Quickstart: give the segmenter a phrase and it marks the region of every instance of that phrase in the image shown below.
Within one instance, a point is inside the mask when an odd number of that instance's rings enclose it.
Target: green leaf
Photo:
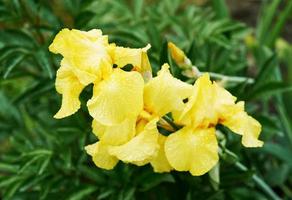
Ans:
[[[249,98],[259,98],[264,96],[271,95],[280,94],[280,93],[292,91],[292,85],[281,82],[273,81],[260,86],[255,89],[254,90],[250,95]]]
[[[40,67],[46,70],[50,79],[54,78],[53,77],[54,72],[51,66],[49,59],[50,59],[47,52],[48,51],[40,50],[34,55],[36,56],[34,56],[38,63],[39,63]]]
[[[4,73],[3,78],[6,79],[14,68],[20,64],[25,58],[27,56],[23,55],[21,55],[13,59],[12,60],[8,65],[8,66],[5,67],[7,68],[6,71]]]
[[[292,162],[291,157],[292,153],[291,149],[288,149],[284,147],[286,146],[282,147],[284,146],[280,144],[277,144],[269,142],[265,142],[265,143],[262,149],[263,152],[278,158],[279,159],[280,159],[288,164],[292,167]]]
[[[3,200],[4,199],[11,199],[16,192],[18,191],[22,184],[24,180],[23,180],[21,181],[20,181],[16,183],[9,187],[9,188],[4,194]]]
[[[170,174],[148,174],[148,176],[143,179],[143,183],[141,185],[141,191],[147,191],[156,186],[162,183],[166,182],[170,183],[174,183],[175,181],[172,175]]]
[[[86,186],[70,196],[68,199],[71,200],[79,200],[86,199],[86,197],[97,190],[98,189],[94,186],[90,186],[88,185]]]
[[[20,175],[22,173],[28,168],[42,157],[42,155],[37,155],[39,156],[36,156],[31,159],[27,162],[26,161],[25,165],[22,166],[18,172]]]
[[[277,57],[276,54],[274,54],[267,59],[266,60],[260,68],[260,70],[255,79],[255,83],[254,88],[256,88],[260,85],[264,83],[271,74],[273,74],[273,70],[277,67],[278,67]]]
[[[21,176],[11,176],[6,179],[0,181],[0,188],[2,188],[10,185],[11,184],[12,184],[19,181],[23,180],[25,177]]]
[[[38,171],[38,175],[42,175],[44,171],[45,171],[49,164],[51,160],[51,157],[50,156],[44,160],[40,167]]]
[[[221,18],[225,18],[229,17],[229,14],[227,6],[225,2],[225,0],[212,0],[212,4],[217,16],[217,17]]]
[[[16,173],[18,171],[19,167],[11,164],[5,163],[0,163],[0,171],[5,172],[9,172]]]
[[[285,1],[286,5],[284,6],[284,10],[280,12],[277,20],[274,26],[271,30],[271,34],[266,34],[269,35],[267,42],[267,45],[270,46],[274,45],[275,42],[278,37],[279,37],[282,30],[283,29],[286,22],[289,16],[291,16],[292,10],[292,1]]]
[[[144,0],[136,0],[132,1],[134,2],[134,13],[135,17],[140,17],[142,13],[143,9]]]
[[[266,44],[267,38],[268,36],[269,38],[269,34],[267,34],[269,31],[269,29],[273,21],[273,19],[276,13],[277,9],[281,2],[281,0],[274,0],[272,1],[267,1],[262,4],[261,13],[261,15],[259,21],[257,25],[256,35],[258,40],[260,43],[261,44]]]

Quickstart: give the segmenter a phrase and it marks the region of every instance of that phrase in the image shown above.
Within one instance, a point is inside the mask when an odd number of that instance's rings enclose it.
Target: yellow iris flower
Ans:
[[[228,91],[221,87],[215,82],[211,82],[208,74],[204,74],[195,82],[194,87],[193,93],[189,100],[186,104],[185,109],[179,114],[175,116],[178,123],[196,128],[203,128],[207,127],[214,126],[218,123],[220,123],[226,126],[236,133],[237,133],[243,136],[242,141],[243,145],[247,147],[259,147],[263,145],[263,142],[258,140],[259,135],[261,130],[261,125],[253,118],[247,115],[247,114],[244,110],[244,106],[243,102],[235,103],[236,97],[232,96]]]
[[[97,167],[105,169],[113,169],[120,160],[126,163],[130,163],[140,166],[150,163],[155,172],[168,172],[172,170],[183,171],[188,171],[195,176],[201,175],[209,171],[219,161],[217,139],[215,133],[215,125],[221,124],[227,127],[232,131],[242,136],[242,144],[247,147],[260,147],[264,143],[258,139],[261,129],[261,125],[244,111],[244,102],[236,102],[236,98],[221,86],[211,81],[207,73],[198,78],[193,86],[173,77],[169,70],[168,64],[164,64],[156,77],[152,78],[151,67],[147,53],[150,46],[135,49],[122,47],[109,43],[107,38],[100,30],[96,29],[87,32],[76,30],[63,29],[58,34],[49,48],[51,52],[61,54],[63,58],[56,77],[56,91],[62,95],[62,104],[60,109],[54,117],[61,118],[68,116],[76,112],[80,107],[79,95],[87,85],[93,84],[93,96],[87,103],[89,114],[93,117],[92,128],[99,141],[84,148],[92,158]],[[177,63],[190,64],[189,60],[181,50],[172,43],[168,43],[170,53]],[[164,117],[170,113],[177,127],[172,127]],[[161,135],[158,126],[170,131],[169,136]],[[123,66],[130,64],[134,67],[131,71],[124,71]]]
[[[54,117],[61,118],[74,114],[80,107],[79,96],[82,90],[89,84],[94,83],[94,94],[92,98],[88,103],[89,111],[92,116],[102,123],[107,124],[114,124],[119,123],[125,119],[127,115],[136,117],[142,108],[143,100],[142,93],[144,81],[137,72],[133,72],[127,73],[118,69],[113,69],[113,64],[118,64],[120,68],[122,65],[131,64],[142,71],[146,74],[151,73],[151,68],[149,64],[147,53],[146,53],[150,46],[139,49],[134,49],[119,47],[113,44],[108,44],[108,37],[103,35],[100,30],[94,29],[88,32],[76,30],[62,29],[56,36],[53,42],[49,47],[50,52],[61,54],[64,57],[61,63],[61,68],[57,71],[56,84],[56,90],[63,96],[61,108]],[[107,106],[107,100],[115,101],[116,98],[121,98],[121,102],[111,104],[122,109],[129,105],[134,106],[133,110],[121,116],[113,116],[117,113],[123,113],[114,110],[112,106]],[[122,94],[128,95],[128,98],[121,97]],[[130,104],[122,104],[122,102]]]
[[[144,165],[150,162],[156,172],[161,172],[170,171],[172,168],[167,161],[164,150],[164,145],[166,137],[159,133],[156,125],[160,117],[174,110],[179,110],[183,109],[183,99],[184,99],[191,95],[192,86],[173,77],[170,73],[169,67],[166,63],[158,73],[158,76],[146,83],[144,89],[144,110],[135,118],[131,118],[127,113],[128,119],[115,125],[105,125],[94,120],[93,123],[93,131],[101,141],[108,145],[108,154],[116,157],[124,162],[139,165]],[[111,105],[117,111],[114,116],[119,116],[127,111],[118,110],[126,108],[133,113],[133,106],[128,105],[115,108]],[[99,159],[100,154],[96,154],[95,159]],[[127,87],[132,90],[133,85]],[[101,116],[105,113],[103,112],[99,114]],[[123,92],[124,97],[128,96]],[[92,109],[96,111],[101,109]],[[110,98],[115,100],[118,98]],[[156,102],[162,102],[157,104]],[[100,158],[101,161],[104,158]]]

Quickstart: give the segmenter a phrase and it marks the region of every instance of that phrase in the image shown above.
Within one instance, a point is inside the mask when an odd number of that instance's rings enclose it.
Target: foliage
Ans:
[[[0,92],[0,195],[4,199],[134,199],[292,199],[291,183],[292,159],[291,95],[292,71],[292,46],[286,43],[281,45],[279,37],[286,20],[292,12],[292,1],[268,1],[263,4],[256,29],[231,19],[224,1],[211,1],[202,8],[180,0],[147,1],[140,0],[122,1],[100,0],[38,0],[0,0]],[[91,120],[84,107],[75,115],[60,121],[52,118],[59,106],[61,98],[54,89],[54,77],[60,58],[49,53],[47,48],[55,34],[63,27],[83,29],[99,28],[111,36],[110,40],[118,44],[133,47],[142,47],[151,42],[150,59],[156,73],[162,63],[169,61],[174,75],[183,80],[188,80],[168,57],[166,41],[173,41],[186,51],[193,64],[203,71],[209,71],[231,76],[253,77],[255,81],[251,84],[243,83],[228,85],[230,91],[241,100],[245,100],[248,111],[263,124],[262,140],[266,143],[262,149],[242,149],[238,136],[227,134],[229,130],[223,130],[221,144],[224,150],[221,154],[220,166],[202,177],[193,177],[186,173],[155,174],[148,165],[142,168],[121,164],[113,171],[106,171],[96,168],[84,151],[84,146],[93,142],[90,126]],[[80,96],[83,103],[91,97],[89,88]],[[281,5],[284,9],[278,14]]]

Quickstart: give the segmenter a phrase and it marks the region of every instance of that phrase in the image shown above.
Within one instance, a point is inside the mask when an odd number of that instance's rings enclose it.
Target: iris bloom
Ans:
[[[130,105],[136,107],[136,112],[127,112],[133,115],[137,115],[138,110],[142,107],[142,100],[141,88],[143,88],[143,80],[137,72],[133,72],[127,73],[119,69],[113,69],[114,64],[121,68],[125,63],[132,64],[137,71],[145,71],[151,69],[146,52],[150,47],[148,44],[147,48],[134,49],[119,47],[114,44],[109,44],[107,36],[104,36],[100,30],[96,29],[86,32],[77,30],[62,29],[56,36],[49,48],[51,52],[62,55],[63,59],[61,63],[61,66],[57,72],[56,83],[56,90],[63,96],[61,108],[54,117],[61,118],[71,115],[77,111],[80,107],[79,95],[86,86],[92,83],[94,84],[94,93],[92,98],[88,103],[89,111],[92,116],[103,123],[108,124],[112,124],[122,120],[123,116],[104,119],[101,115],[99,119],[97,114],[105,112],[109,113],[113,112],[113,108],[104,106],[102,111],[98,109],[101,103],[106,103],[107,99],[119,97],[124,92],[132,97],[126,101],[124,98],[124,102],[129,101]],[[124,104],[119,104],[122,106],[129,106]],[[128,113],[124,113],[124,119],[126,114]],[[135,86],[131,87],[132,83]]]
[[[228,91],[221,87],[215,82],[211,82],[208,74],[204,74],[195,82],[192,93],[182,112],[175,113],[175,119],[177,124],[185,125],[184,127],[166,138],[165,148],[166,156],[171,166],[178,171],[189,171],[193,175],[201,175],[207,172],[217,164],[218,160],[218,147],[215,132],[215,128],[216,124],[221,124],[227,127],[236,133],[242,135],[242,142],[245,147],[259,147],[263,145],[263,141],[257,140],[261,130],[261,125],[253,118],[247,115],[245,111],[243,102],[234,103],[237,99],[228,92]]]
[[[173,168],[169,165],[164,152],[164,144],[166,137],[158,132],[157,123],[161,117],[170,112],[182,110],[184,105],[183,100],[191,95],[192,86],[177,79],[172,76],[169,71],[169,67],[166,63],[159,72],[157,77],[154,78],[145,84],[144,91],[140,90],[144,93],[144,108],[136,119],[131,117],[119,124],[106,126],[94,120],[93,123],[93,131],[100,140],[98,143],[102,142],[107,144],[108,154],[124,162],[139,165],[144,165],[150,162],[156,172],[162,172],[169,171]],[[97,158],[102,154],[91,154],[95,159],[103,160],[103,157]],[[104,165],[99,162],[94,162],[100,167],[104,168]],[[130,106],[127,106],[128,110],[132,110]],[[117,164],[113,163],[112,168]],[[96,147],[96,151],[100,150]]]

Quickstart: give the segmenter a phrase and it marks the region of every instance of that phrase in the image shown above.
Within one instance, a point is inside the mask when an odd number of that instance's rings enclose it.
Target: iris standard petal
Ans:
[[[197,176],[202,175],[209,171],[211,168],[215,166],[218,161],[218,146],[214,128],[204,129],[193,129],[189,127],[185,127],[174,133],[168,136],[165,143],[165,150],[166,156],[170,164],[175,170],[182,171],[190,171],[191,175]]]
[[[150,71],[151,73],[151,67],[148,59],[147,52],[150,47],[149,43],[146,47],[142,48],[128,48],[116,46],[115,48],[112,48],[113,52],[112,55],[113,63],[117,65],[120,68],[124,67],[125,65],[130,64],[138,71]]]
[[[218,113],[214,110],[214,106],[216,99],[216,94],[214,90],[214,87],[211,82],[208,74],[207,73],[198,78],[194,85],[193,93],[186,104],[185,108],[184,108],[183,112],[174,115],[175,121],[179,122],[178,123],[194,127],[194,128],[199,127],[207,127],[211,124],[216,124],[218,119]]]
[[[74,73],[79,80],[83,85],[87,85],[103,78],[103,76],[107,76],[111,72],[112,66],[112,62],[106,48],[107,42],[107,37],[103,37],[100,30],[94,30],[87,32],[76,30],[62,29],[56,36],[52,44],[50,45],[49,50],[54,53],[59,53],[63,55],[70,64]]]
[[[118,68],[117,67],[109,78],[104,80],[98,84],[94,85],[94,89],[93,96],[87,103],[90,115],[97,121],[102,124],[107,125],[114,125],[122,123],[125,119],[129,118],[133,118],[137,117],[142,110],[143,104],[143,92],[144,82],[142,76],[137,72],[125,72]]]
[[[146,110],[159,116],[162,116],[172,111],[179,110],[183,109],[184,105],[183,100],[191,96],[193,90],[193,86],[189,84],[183,82],[178,79],[174,78],[170,73],[168,64],[163,64],[162,69],[158,72],[158,76],[152,79],[145,85],[144,92],[144,106]]]

